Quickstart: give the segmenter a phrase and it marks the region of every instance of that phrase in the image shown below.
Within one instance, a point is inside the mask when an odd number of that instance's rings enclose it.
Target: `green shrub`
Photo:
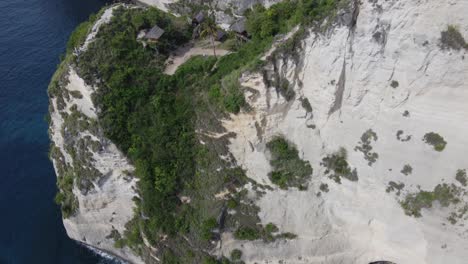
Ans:
[[[413,170],[411,166],[408,164],[406,164],[401,171],[401,173],[407,176],[407,175],[411,174]]]
[[[251,227],[239,227],[234,233],[234,237],[239,240],[255,240],[261,238],[259,230]]]
[[[322,183],[322,185],[321,183],[319,189],[323,192],[329,192],[329,189],[328,184],[326,184]]]
[[[325,174],[330,174],[328,177],[334,180],[338,183],[341,183],[341,176],[351,181],[358,181],[358,176],[356,170],[352,170],[347,161],[347,153],[344,148],[340,148],[338,152],[327,156],[322,159],[321,165],[328,169],[325,172]]]
[[[386,190],[387,193],[389,193],[396,190],[398,192],[395,194],[400,195],[401,191],[405,186],[405,184],[400,182],[401,183],[395,183],[397,182],[390,181]]]
[[[464,49],[468,49],[468,43],[467,43],[462,35],[456,27],[452,25],[448,25],[446,30],[442,31],[441,34],[441,44],[442,48],[447,49],[452,49],[457,50]]]
[[[374,142],[378,140],[378,136],[377,135],[372,129],[369,129],[363,133],[358,144],[359,145],[355,147],[355,151],[359,151],[363,153],[364,157],[364,159],[368,161],[368,165],[372,167],[372,164],[376,162],[379,156],[377,152],[372,152],[373,149],[372,144],[373,140]]]
[[[300,187],[304,185],[310,177],[313,171],[308,161],[305,161],[299,158],[298,152],[296,148],[290,144],[282,137],[277,137],[267,143],[267,147],[270,151],[272,156],[270,163],[274,170],[269,174],[271,181],[282,189],[286,189],[289,187]]]
[[[407,195],[404,200],[400,203],[406,214],[411,216],[420,217],[422,208],[431,208],[434,201],[438,201],[442,206],[446,207],[451,204],[455,204],[460,201],[458,197],[461,191],[455,186],[444,183],[436,186],[433,191],[420,191],[417,193]]]
[[[215,218],[209,218],[202,223],[201,229],[202,237],[204,240],[208,240],[212,239],[213,235],[212,231],[217,227],[217,222]]]
[[[459,169],[456,174],[456,180],[460,182],[463,186],[467,186],[468,179],[467,176],[466,170]]]
[[[232,249],[230,256],[232,261],[236,261],[241,259],[242,255],[242,251],[238,249],[234,249],[233,251]]]
[[[279,230],[277,226],[272,223],[268,223],[265,227],[264,229],[266,230],[264,231],[270,234],[275,232],[279,232],[277,231]]]
[[[433,146],[435,150],[440,152],[443,151],[447,143],[444,139],[443,137],[436,133],[432,132],[425,134],[423,140],[425,142],[428,144]]]
[[[79,47],[83,44],[93,25],[97,18],[97,16],[95,15],[90,15],[89,20],[82,23],[78,25],[76,29],[71,34],[67,43],[67,53],[71,53],[74,49]]]

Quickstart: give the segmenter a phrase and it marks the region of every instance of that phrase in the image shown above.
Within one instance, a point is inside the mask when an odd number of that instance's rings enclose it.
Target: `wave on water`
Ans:
[[[94,254],[103,258],[97,263],[100,264],[130,264],[130,263],[119,258],[106,252],[95,248],[85,244],[81,243],[79,243],[88,249]]]

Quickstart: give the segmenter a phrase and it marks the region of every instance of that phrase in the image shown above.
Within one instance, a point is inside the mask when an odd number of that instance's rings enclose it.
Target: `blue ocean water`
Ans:
[[[63,227],[59,208],[54,204],[53,199],[56,192],[55,175],[52,165],[47,156],[49,141],[47,133],[47,124],[44,120],[48,107],[48,100],[46,91],[48,83],[59,61],[59,55],[64,52],[65,45],[69,35],[74,28],[105,4],[105,0],[0,0],[0,183],[0,264],[43,263],[47,264],[62,263],[72,264],[79,263],[104,263],[108,262],[68,238]]]

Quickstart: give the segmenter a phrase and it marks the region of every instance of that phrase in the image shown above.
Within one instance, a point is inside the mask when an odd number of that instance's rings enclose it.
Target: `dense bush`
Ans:
[[[451,204],[455,204],[460,201],[458,197],[460,190],[455,186],[444,183],[436,186],[433,191],[420,191],[417,193],[407,195],[401,203],[402,208],[404,209],[406,214],[411,216],[420,217],[421,215],[421,209],[426,208],[431,208],[434,201],[439,201],[440,205],[446,207]]]
[[[322,159],[321,165],[326,168],[325,174],[329,174],[329,178],[333,179],[336,183],[341,183],[341,176],[351,181],[357,181],[358,179],[357,170],[352,170],[347,161],[347,153],[344,148],[340,148],[340,150],[334,154],[328,155]]]
[[[423,141],[430,145],[431,145],[435,148],[433,149],[440,152],[443,151],[447,143],[444,139],[443,137],[436,133],[432,132],[428,133],[426,133],[423,138]]]
[[[234,232],[234,236],[236,239],[243,240],[255,240],[261,238],[260,231],[254,228],[248,227],[240,227]]]
[[[463,186],[467,186],[468,181],[467,174],[466,170],[464,169],[460,169],[458,170],[457,171],[456,176],[456,180],[462,184]]]
[[[274,170],[269,174],[271,181],[282,189],[286,189],[289,187],[299,187],[305,185],[312,173],[312,168],[308,161],[300,160],[297,149],[280,136],[267,143],[267,147],[270,151],[272,156],[270,162]]]
[[[441,34],[441,44],[442,48],[447,49],[453,49],[457,50],[464,49],[468,49],[468,43],[467,43],[462,35],[456,27],[452,25],[448,25],[446,30],[442,31]]]

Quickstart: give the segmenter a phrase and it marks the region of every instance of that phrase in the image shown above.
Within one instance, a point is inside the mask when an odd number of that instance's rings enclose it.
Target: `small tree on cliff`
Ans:
[[[212,16],[208,16],[203,22],[200,26],[201,26],[200,36],[203,38],[206,37],[210,37],[210,40],[212,45],[214,56],[217,57],[216,54],[215,38],[217,34],[218,28],[216,24],[215,20]]]

